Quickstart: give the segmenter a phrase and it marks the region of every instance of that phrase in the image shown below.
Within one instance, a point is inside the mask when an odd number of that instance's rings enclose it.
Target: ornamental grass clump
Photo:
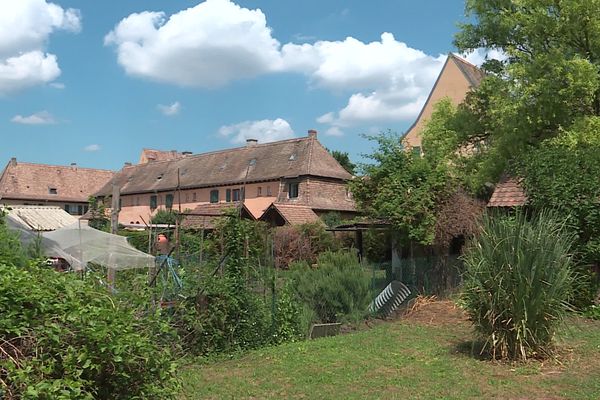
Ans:
[[[465,286],[463,296],[465,307],[478,333],[484,341],[484,351],[489,351],[494,359],[511,359],[524,360],[528,358],[552,355],[553,341],[570,308],[569,301],[574,281],[573,264],[571,257],[571,248],[576,238],[550,212],[542,212],[532,217],[519,212],[513,217],[488,215],[482,220],[480,232],[464,253],[465,269]]]

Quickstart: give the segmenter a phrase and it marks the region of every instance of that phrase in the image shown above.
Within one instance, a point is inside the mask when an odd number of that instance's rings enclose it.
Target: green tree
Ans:
[[[351,189],[360,209],[372,218],[385,218],[390,221],[402,240],[412,240],[425,244],[433,244],[437,214],[443,199],[450,193],[454,185],[453,180],[449,174],[448,164],[440,161],[432,155],[423,157],[407,151],[401,144],[401,138],[392,132],[369,138],[377,143],[378,147],[370,157],[373,162],[362,166],[365,177],[352,181]]]
[[[353,175],[355,174],[356,166],[350,159],[348,152],[344,152],[336,150],[331,150],[327,149],[328,151],[344,169],[348,172]]]
[[[455,153],[464,155],[452,164],[461,168],[459,173],[473,191],[483,194],[515,160],[523,157],[545,139],[556,137],[581,117],[600,114],[600,19],[598,15],[600,0],[468,0],[466,6],[467,15],[475,22],[463,24],[455,42],[460,51],[470,51],[481,47],[500,50],[508,57],[502,62],[487,62],[484,66],[488,74],[480,86],[469,94],[463,104],[442,123],[436,124],[439,132],[454,131],[454,149],[448,149],[448,155]]]

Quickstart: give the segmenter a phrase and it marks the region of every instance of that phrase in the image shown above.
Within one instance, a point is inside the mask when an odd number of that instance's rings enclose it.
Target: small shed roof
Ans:
[[[77,219],[63,210],[62,208],[50,206],[9,206],[1,208],[8,213],[9,217],[15,220],[24,226],[34,231],[52,231],[75,223]]]
[[[521,180],[517,178],[507,178],[498,183],[488,203],[487,207],[511,207],[524,206],[527,201],[527,196],[521,184]]]
[[[275,203],[265,212],[264,216],[269,212],[276,212],[284,219],[287,224],[294,225],[299,225],[314,222],[320,222],[321,220],[311,207],[305,206]]]

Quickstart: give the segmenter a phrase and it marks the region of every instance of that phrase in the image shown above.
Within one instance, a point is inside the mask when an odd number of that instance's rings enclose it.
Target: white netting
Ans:
[[[83,270],[88,263],[93,263],[117,270],[154,267],[154,257],[138,250],[131,246],[124,237],[103,232],[78,222],[50,232],[33,232],[16,219],[8,215],[6,219],[8,226],[20,233],[22,244],[28,245],[39,239],[46,256],[65,259],[74,270]]]
[[[130,245],[125,237],[103,232],[79,223],[76,223],[51,232],[46,232],[41,235],[52,243],[52,248],[57,245],[62,253],[67,253],[71,258],[66,260],[76,269],[80,269],[88,263],[93,263],[117,270],[141,268],[150,268],[154,266],[154,257],[138,250]],[[78,268],[72,263],[79,264]],[[48,257],[52,255],[47,253]]]

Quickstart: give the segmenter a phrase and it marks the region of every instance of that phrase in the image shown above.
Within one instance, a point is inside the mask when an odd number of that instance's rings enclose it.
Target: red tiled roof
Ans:
[[[317,214],[311,208],[307,206],[293,205],[286,204],[274,203],[271,207],[279,213],[289,225],[300,225],[302,224],[321,221]]]
[[[498,183],[488,203],[487,207],[511,207],[524,206],[527,201],[527,197],[523,188],[520,183],[520,180],[515,178],[509,178]]]
[[[327,151],[315,138],[311,137],[300,138],[192,155],[167,161],[158,161],[126,167],[116,174],[114,179],[97,192],[99,196],[112,194],[112,183],[116,183],[120,188],[121,194],[147,193],[157,191],[175,190],[179,184],[181,189],[207,187],[245,182],[255,182],[277,180],[283,177],[314,176],[343,180],[349,180],[351,176]]]
[[[12,159],[7,165],[0,178],[0,198],[23,200],[79,202],[87,202],[90,195],[94,194],[111,180],[114,175],[113,171],[84,168],[77,166],[59,166],[18,162]]]

